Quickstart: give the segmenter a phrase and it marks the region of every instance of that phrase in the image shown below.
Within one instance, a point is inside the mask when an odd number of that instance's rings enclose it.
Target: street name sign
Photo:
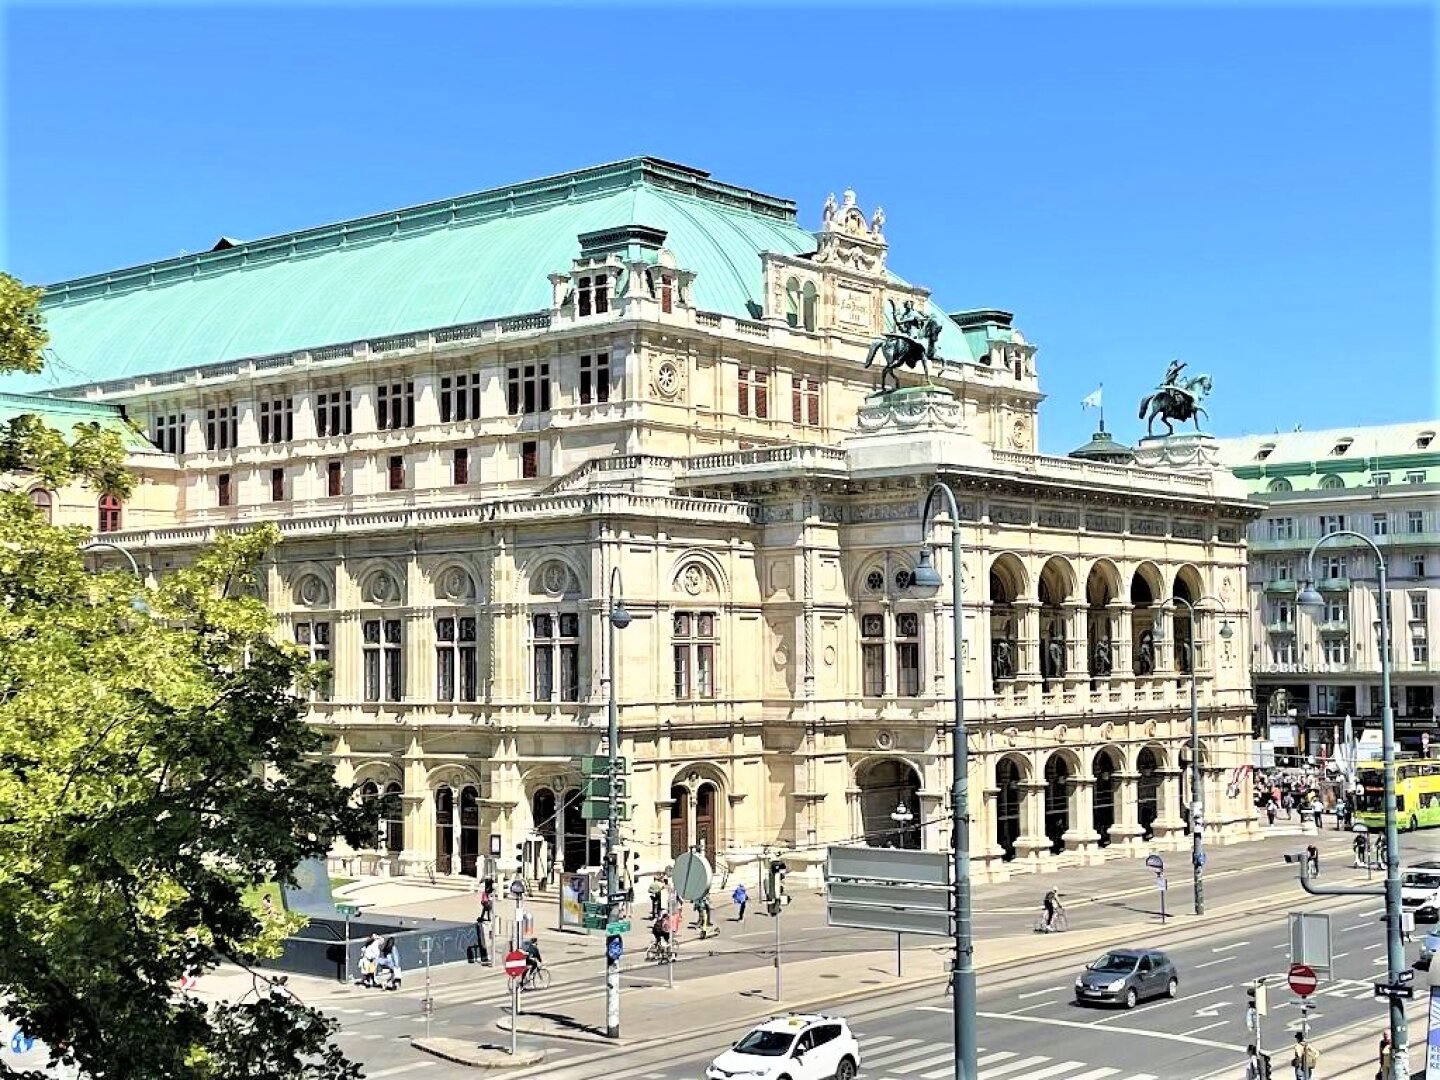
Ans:
[[[1310,967],[1302,963],[1295,963],[1290,967],[1288,975],[1288,984],[1291,990],[1299,996],[1306,997],[1314,993],[1318,985],[1318,978],[1315,971]]]

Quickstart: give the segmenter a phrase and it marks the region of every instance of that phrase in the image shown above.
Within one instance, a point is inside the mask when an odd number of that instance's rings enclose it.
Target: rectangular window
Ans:
[[[364,620],[362,625],[363,645],[364,696],[366,701],[400,701],[403,694],[402,643],[402,624],[398,619]]]
[[[1288,559],[1279,559],[1274,561],[1273,566],[1272,580],[1279,580],[1284,581],[1293,580],[1293,562]]]
[[[405,486],[405,469],[403,456],[393,455],[388,458],[388,486],[390,491],[396,491],[403,490]]]
[[[1276,664],[1293,664],[1295,660],[1295,640],[1293,636],[1287,635],[1282,635],[1271,638],[1270,645],[1271,661]]]
[[[524,415],[551,411],[551,392],[549,364],[545,362],[508,366],[507,371],[507,411],[509,415]]]
[[[1426,623],[1426,594],[1422,592],[1409,592],[1407,596],[1409,611],[1410,622]]]
[[[609,401],[610,385],[610,357],[608,353],[580,355],[579,404],[605,403]]]
[[[170,454],[183,454],[187,451],[185,447],[186,431],[186,418],[184,414],[168,414],[154,418],[152,425],[152,443],[162,452]]]
[[[1323,686],[1317,686],[1316,705],[1316,712],[1322,715],[1334,715],[1338,706],[1339,694],[1339,688],[1334,686]]]
[[[1384,536],[1388,534],[1388,515],[1384,513],[1374,513],[1372,516],[1372,536]]]
[[[271,469],[270,478],[271,500],[277,502],[285,500],[285,469],[276,467]]]
[[[1412,663],[1428,663],[1428,641],[1424,638],[1412,638]]]
[[[675,613],[672,623],[672,641],[675,696],[677,700],[707,700],[716,697],[716,672],[717,616],[714,612]]]
[[[1327,515],[1320,516],[1320,526],[1321,536],[1330,535],[1345,529],[1345,515]]]
[[[293,440],[293,398],[285,397],[261,401],[259,407],[259,424],[260,442],[265,445],[287,443]]]
[[[1347,556],[1340,555],[1332,556],[1328,555],[1321,558],[1321,573],[1322,579],[1330,580],[1341,579],[1347,577]]]
[[[348,390],[332,390],[319,392],[316,397],[316,414],[315,419],[317,436],[322,438],[343,435],[350,435],[352,431],[352,392]]]
[[[477,372],[442,377],[440,381],[440,418],[443,423],[479,420],[480,414],[481,375]]]
[[[462,486],[469,484],[469,471],[470,463],[469,452],[467,448],[455,448],[452,455],[452,471],[453,485]]]
[[[672,276],[668,274],[662,274],[660,278],[660,303],[662,313],[672,313],[673,309],[674,281]]]
[[[1274,605],[1273,610],[1274,622],[1281,626],[1294,626],[1294,600],[1277,600]]]
[[[521,478],[535,478],[539,476],[538,465],[538,443],[534,441],[524,441],[521,445]]]
[[[232,406],[217,406],[206,410],[206,451],[226,450],[235,447],[238,442],[238,421],[237,410]]]
[[[1414,554],[1410,556],[1410,576],[1416,578],[1422,578],[1426,576],[1425,556],[1422,554]]]
[[[901,697],[915,697],[920,695],[920,671],[919,616],[913,613],[901,613],[896,616],[896,639],[895,644],[897,679],[897,695]]]
[[[1371,486],[1388,486],[1391,482],[1391,474],[1387,472],[1371,474]]]
[[[819,416],[819,379],[812,377],[804,377],[795,375],[792,382],[792,422],[798,425],[818,426],[820,421]]]
[[[1295,519],[1290,517],[1269,518],[1269,539],[1274,540],[1289,540],[1295,538]]]
[[[1343,664],[1348,662],[1349,650],[1349,642],[1347,637],[1325,638],[1323,645],[1323,653],[1326,664]]]
[[[377,386],[376,401],[376,414],[377,430],[396,430],[414,426],[414,385],[411,380],[401,383],[382,384]]]
[[[577,302],[577,316],[589,316],[592,312],[592,279],[588,276],[583,276],[578,279],[576,292]]]
[[[577,316],[584,317],[593,314],[605,314],[608,310],[608,294],[609,280],[607,275],[599,274],[592,276],[582,276],[578,279],[576,292],[577,302]]]
[[[608,312],[608,294],[609,280],[607,275],[597,275],[594,279],[594,310],[596,314],[602,314]]]
[[[768,371],[750,368],[739,368],[737,411],[742,416],[748,415],[760,419],[768,419]]]
[[[342,463],[338,461],[329,461],[327,465],[327,496],[336,497],[343,494],[343,478]]]
[[[217,476],[217,484],[218,506],[227,507],[232,505],[232,498],[231,475],[227,473],[222,473]]]
[[[1419,510],[1411,510],[1407,512],[1407,533],[1414,534],[1422,533],[1424,528],[1423,519],[1423,512]]]
[[[1405,477],[1406,484],[1421,484],[1425,483],[1427,473],[1423,470],[1407,471]]]
[[[296,643],[308,652],[310,663],[327,665],[327,669],[322,675],[312,693],[313,698],[324,701],[331,700],[333,690],[332,683],[332,673],[328,668],[331,662],[330,644],[331,640],[330,631],[331,627],[329,621],[304,621],[294,625]]]
[[[1340,624],[1348,622],[1349,600],[1340,600],[1329,600],[1325,602],[1323,619],[1325,623]]]
[[[463,701],[472,702],[477,699],[477,655],[476,650],[477,620],[472,617],[444,617],[436,620],[437,660],[437,699],[441,701]]]
[[[885,658],[886,654],[884,616],[880,614],[864,614],[861,618],[862,682],[862,695],[869,697],[883,697],[885,693]]]
[[[578,659],[579,615],[572,613],[545,613],[532,616],[533,664],[535,700],[545,702],[557,701],[574,702],[579,700],[579,664]]]

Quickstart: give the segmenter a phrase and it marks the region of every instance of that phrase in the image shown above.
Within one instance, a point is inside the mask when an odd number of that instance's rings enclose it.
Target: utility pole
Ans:
[[[612,568],[609,583],[609,602],[607,641],[608,692],[607,715],[607,795],[608,807],[605,843],[606,916],[607,925],[605,981],[606,995],[606,1036],[618,1040],[620,1032],[620,962],[623,940],[618,934],[612,935],[609,928],[618,922],[620,894],[618,870],[619,832],[619,747],[616,656],[617,632],[630,624],[632,618],[621,602],[622,580],[619,565]]]

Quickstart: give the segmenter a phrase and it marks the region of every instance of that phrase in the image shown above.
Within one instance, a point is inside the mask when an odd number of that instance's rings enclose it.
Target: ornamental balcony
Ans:
[[[1347,635],[1350,631],[1350,624],[1345,621],[1327,621],[1319,624],[1318,631],[1321,635]]]
[[[1278,594],[1293,595],[1298,592],[1298,586],[1296,580],[1289,578],[1277,578],[1266,581],[1263,586],[1265,592]]]
[[[1351,587],[1351,580],[1347,577],[1328,577],[1315,581],[1315,587],[1322,592],[1330,592],[1349,591]]]
[[[1268,633],[1274,635],[1295,635],[1295,623],[1286,621],[1274,621],[1266,624],[1265,628]]]

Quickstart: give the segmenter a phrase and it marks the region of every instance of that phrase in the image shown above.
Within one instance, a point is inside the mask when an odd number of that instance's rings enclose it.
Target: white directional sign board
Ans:
[[[901,849],[837,846],[827,849],[827,915],[829,925],[863,929],[948,937],[952,932],[951,909],[953,895],[950,886],[950,856],[945,853]]]

